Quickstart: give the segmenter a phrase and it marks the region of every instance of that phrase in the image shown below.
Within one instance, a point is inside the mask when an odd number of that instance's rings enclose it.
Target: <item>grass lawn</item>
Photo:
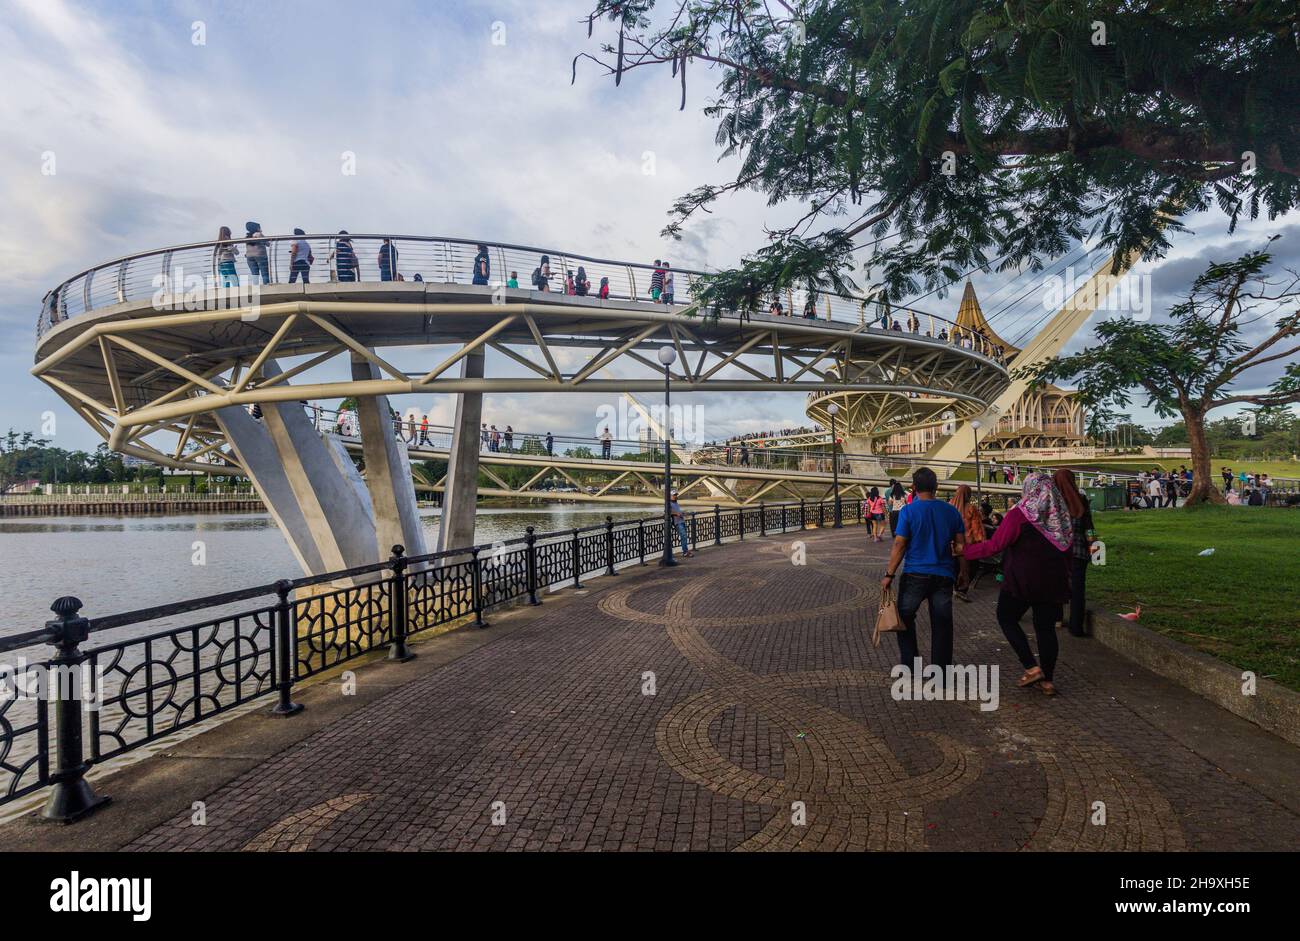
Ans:
[[[1245,670],[1249,670],[1300,691],[1300,509],[1205,506],[1192,509],[1130,512],[1110,511],[1094,515],[1097,532],[1106,545],[1107,565],[1090,567],[1087,584],[1090,605],[1115,613],[1128,612],[1141,603],[1140,624]],[[1216,553],[1204,558],[1197,553],[1214,546]]]

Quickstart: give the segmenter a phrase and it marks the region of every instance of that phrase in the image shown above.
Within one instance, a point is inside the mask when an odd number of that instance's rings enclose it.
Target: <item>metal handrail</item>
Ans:
[[[359,243],[391,242],[398,250],[398,273],[402,273],[402,251],[414,251],[412,244],[429,250],[417,258],[441,269],[441,282],[430,279],[428,283],[468,283],[472,278],[472,257],[462,249],[486,245],[500,267],[491,282],[502,286],[511,264],[519,264],[521,290],[533,289],[527,279],[532,262],[519,254],[539,260],[543,254],[551,258],[552,280],[559,278],[557,293],[563,294],[564,277],[580,266],[594,268],[586,273],[593,284],[587,296],[597,297],[600,277],[610,277],[611,299],[645,301],[651,277],[645,276],[642,286],[636,272],[654,272],[654,264],[616,260],[512,243],[454,237],[348,232],[357,266],[343,268],[356,276],[340,279],[337,263],[338,233],[314,233],[302,235],[265,235],[186,243],[118,257],[79,272],[46,293],[37,325],[38,341],[52,327],[86,312],[153,295],[172,282],[178,256],[192,255],[203,277],[220,286],[216,260],[218,248],[232,246],[242,254],[250,241],[265,245],[269,284],[287,284],[285,244],[305,240],[317,257],[310,269],[318,275],[327,271],[333,283],[370,283],[397,279],[368,276],[380,266],[364,260]],[[865,308],[876,303],[874,299],[817,291],[817,319],[856,323],[865,331],[892,332],[872,325],[880,320],[879,314],[868,317]],[[996,351],[991,341],[964,330],[951,320],[913,307],[893,306],[888,310],[895,321],[901,313],[927,319],[935,339],[941,331],[953,336],[970,335],[973,351],[992,357]],[[694,280],[710,273],[691,268],[671,268],[682,281],[673,303],[680,307],[691,299]],[[781,301],[793,319],[796,298],[802,304],[809,299],[805,288],[791,288],[763,295]],[[115,269],[98,299],[95,293],[95,273]],[[236,261],[237,284],[253,284],[250,272],[238,273],[247,256]],[[156,259],[158,264],[149,268],[145,285],[132,279],[132,274]],[[80,294],[81,309],[69,309],[69,298]]]
[[[82,601],[62,596],[50,608],[57,615],[40,629],[0,639],[0,654],[43,643],[56,648],[51,659],[22,666],[23,680],[57,671],[71,682],[52,684],[31,708],[7,711],[0,726],[0,805],[47,787],[52,789],[43,814],[48,818],[70,823],[106,803],[84,779],[89,768],[257,700],[275,698],[272,714],[289,717],[303,710],[291,697],[297,683],[386,647],[390,661],[409,661],[408,636],[470,617],[475,627],[488,627],[483,613],[512,602],[541,603],[540,593],[594,574],[616,574],[616,568],[659,555],[675,536],[662,514],[637,520],[563,530],[538,536],[530,526],[522,538],[406,558],[400,545],[387,560],[340,571],[286,580],[96,619],[81,615]],[[689,541],[697,546],[825,524],[827,502],[802,502],[688,513]],[[175,628],[164,624],[144,635],[83,647],[97,632],[204,611],[207,618]],[[82,690],[94,692],[99,706],[83,715]],[[327,585],[327,591],[293,597],[295,588]],[[231,612],[242,601],[255,606]]]

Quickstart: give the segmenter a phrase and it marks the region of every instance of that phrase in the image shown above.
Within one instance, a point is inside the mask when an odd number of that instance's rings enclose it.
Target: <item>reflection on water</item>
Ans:
[[[6,589],[5,617],[0,622],[0,636],[36,629],[49,617],[49,605],[61,595],[75,595],[84,602],[83,614],[95,617],[268,583],[302,573],[268,513],[179,515],[160,517],[38,517],[0,518],[0,565]],[[540,533],[602,523],[607,514],[617,519],[654,515],[654,508],[590,504],[480,509],[476,522],[476,543],[521,537],[530,524]],[[436,544],[439,510],[426,510],[421,513],[429,549]]]

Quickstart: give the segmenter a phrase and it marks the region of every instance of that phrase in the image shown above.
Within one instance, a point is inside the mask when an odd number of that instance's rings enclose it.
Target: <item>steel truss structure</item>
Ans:
[[[942,396],[959,417],[979,414],[1010,382],[1005,367],[982,353],[916,335],[833,321],[767,316],[706,318],[693,309],[468,285],[389,282],[274,285],[261,289],[257,302],[249,305],[239,290],[216,291],[214,309],[185,310],[186,296],[165,294],[91,311],[47,329],[38,343],[33,374],[52,388],[116,450],[175,468],[206,472],[241,468],[212,415],[220,408],[276,402],[422,393],[499,392],[655,392],[664,388],[657,350],[670,345],[678,355],[671,377],[673,391],[838,391],[870,394],[882,428],[911,421],[918,396]],[[295,384],[290,380],[342,356],[372,363],[379,378]],[[385,359],[384,350],[419,346],[433,353],[419,371],[402,371]],[[496,351],[496,375],[462,378],[459,367],[466,356],[489,349]],[[503,372],[506,362],[523,368],[523,375]]]

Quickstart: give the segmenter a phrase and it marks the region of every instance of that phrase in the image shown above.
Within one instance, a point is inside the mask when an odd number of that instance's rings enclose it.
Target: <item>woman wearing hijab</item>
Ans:
[[[983,521],[979,506],[972,498],[972,490],[969,485],[960,484],[949,502],[961,513],[965,525],[966,541],[967,545],[984,541],[986,537],[984,530]]]
[[[964,557],[970,562],[1002,552],[1002,585],[995,613],[1001,629],[1026,670],[1017,685],[1023,687],[1037,686],[1050,697],[1057,693],[1052,681],[1059,648],[1054,626],[1062,619],[1063,605],[1070,597],[1070,568],[1073,540],[1073,522],[1065,499],[1048,475],[1033,471],[1024,480],[1021,500],[1008,511],[992,537],[964,548]],[[1040,658],[1036,661],[1019,620],[1030,610]]]
[[[575,290],[577,296],[587,296],[590,289],[590,281],[583,266],[579,266],[574,284]]]
[[[1071,580],[1070,615],[1067,627],[1073,636],[1086,636],[1086,604],[1085,581],[1090,559],[1090,544],[1092,540],[1093,523],[1088,499],[1080,492],[1074,472],[1067,468],[1060,468],[1053,475],[1053,481],[1065,500],[1072,523]]]

